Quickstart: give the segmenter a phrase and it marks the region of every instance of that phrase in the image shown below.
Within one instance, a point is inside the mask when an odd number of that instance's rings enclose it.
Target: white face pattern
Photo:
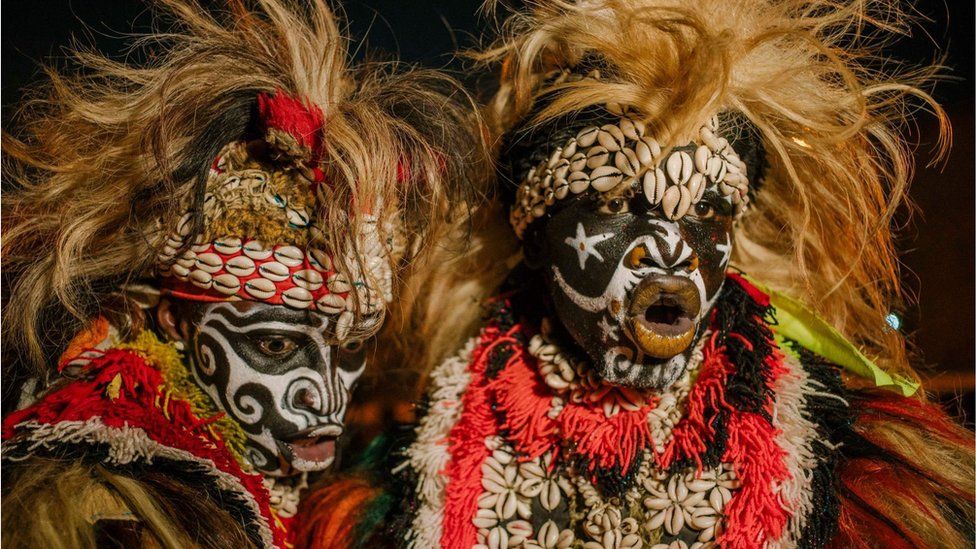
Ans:
[[[192,340],[192,370],[197,384],[246,432],[248,457],[254,467],[265,474],[280,475],[328,468],[334,462],[336,437],[342,433],[344,416],[352,389],[365,367],[365,352],[360,341],[345,341],[340,345],[335,333],[335,316],[255,302],[203,304],[203,313]],[[369,325],[359,331],[369,332]]]

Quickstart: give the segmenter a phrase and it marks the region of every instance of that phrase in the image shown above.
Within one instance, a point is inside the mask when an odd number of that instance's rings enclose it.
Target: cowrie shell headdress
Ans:
[[[520,239],[533,221],[544,216],[548,208],[557,201],[583,193],[590,189],[603,193],[613,191],[622,185],[640,190],[650,205],[661,208],[667,219],[678,220],[701,200],[706,188],[713,184],[736,205],[736,215],[741,215],[749,202],[747,167],[726,139],[721,137],[718,117],[714,116],[700,128],[695,145],[685,147],[675,147],[664,156],[660,142],[646,133],[644,122],[621,112],[615,122],[585,127],[574,136],[552,149],[548,157],[529,169],[521,181],[510,214],[510,223]],[[616,105],[607,105],[607,111],[620,112]]]
[[[210,169],[203,204],[203,233],[190,240],[196,212],[188,209],[171,229],[158,256],[157,267],[163,293],[194,301],[222,301],[249,300],[340,315],[339,326],[350,326],[357,305],[362,313],[376,312],[392,299],[392,248],[383,244],[375,216],[361,214],[359,254],[366,254],[361,262],[349,256],[344,273],[339,271],[334,253],[326,249],[326,239],[312,219],[317,200],[329,197],[317,187],[326,185],[314,159],[320,154],[321,111],[279,92],[275,97],[264,95],[258,100],[266,132],[263,141],[230,143],[222,151]],[[253,152],[260,150],[260,160]]]

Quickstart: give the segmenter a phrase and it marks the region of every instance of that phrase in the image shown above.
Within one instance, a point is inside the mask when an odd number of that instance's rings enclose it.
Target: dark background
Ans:
[[[911,37],[898,40],[890,50],[894,56],[913,63],[925,63],[944,56],[946,78],[935,88],[935,96],[947,109],[954,128],[954,147],[946,162],[929,167],[936,130],[930,118],[921,117],[917,126],[918,169],[911,195],[919,207],[913,216],[903,215],[899,243],[905,265],[904,283],[919,303],[901,312],[904,321],[902,329],[913,337],[920,358],[918,364],[930,387],[959,414],[966,414],[971,425],[973,404],[974,326],[974,74],[974,2],[927,0],[916,3],[917,10],[926,19]],[[64,48],[74,40],[119,58],[126,56],[127,34],[149,31],[151,15],[144,2],[136,0],[77,0],[7,1],[0,34],[2,121],[8,125],[27,86],[38,79],[40,63],[65,64]],[[366,39],[356,56],[379,54],[438,68],[461,69],[461,65],[450,52],[475,46],[481,36],[490,36],[494,23],[481,16],[477,0],[348,0],[343,5],[355,44]],[[377,417],[376,410],[365,415]]]

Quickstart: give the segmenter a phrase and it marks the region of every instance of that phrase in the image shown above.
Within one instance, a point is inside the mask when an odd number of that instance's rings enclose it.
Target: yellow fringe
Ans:
[[[151,331],[141,331],[133,341],[118,344],[117,347],[135,352],[160,371],[165,381],[165,385],[159,392],[164,393],[163,412],[168,417],[167,407],[172,396],[188,402],[194,415],[201,419],[210,418],[222,412],[209,397],[193,382],[192,375],[186,367],[181,352],[171,343],[164,343]],[[244,445],[247,439],[243,429],[231,418],[225,414],[210,425],[211,432],[224,441],[234,458],[244,470],[250,472],[253,468],[245,457]]]

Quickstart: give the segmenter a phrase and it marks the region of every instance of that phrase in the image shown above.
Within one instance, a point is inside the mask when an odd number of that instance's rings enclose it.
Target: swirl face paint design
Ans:
[[[249,460],[261,473],[277,476],[329,468],[335,457],[335,441],[343,429],[344,416],[351,390],[365,368],[365,352],[359,342],[344,342],[341,346],[335,336],[335,316],[255,302],[235,302],[206,305],[191,341],[192,357],[191,366],[196,382],[222,410],[240,424],[248,438],[246,445]]]
[[[713,184],[704,190],[701,200],[682,218],[670,221],[659,208],[652,207],[637,186],[602,193],[591,190],[557,204],[557,209],[543,227],[532,235],[547,271],[545,275],[555,312],[565,330],[588,355],[597,374],[608,382],[643,388],[665,388],[683,373],[695,341],[700,337],[705,319],[722,285],[730,257],[735,208],[732,200]],[[695,144],[674,149],[671,155],[694,149]]]

